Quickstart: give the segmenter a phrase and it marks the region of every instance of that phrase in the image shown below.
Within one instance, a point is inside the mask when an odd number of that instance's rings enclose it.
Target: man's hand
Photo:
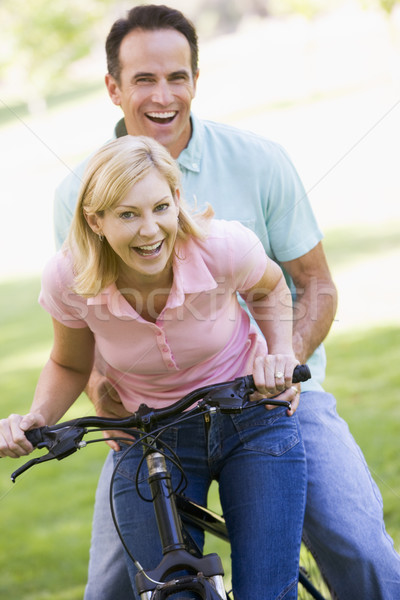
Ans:
[[[108,379],[95,369],[93,369],[86,390],[87,395],[94,405],[97,415],[101,417],[114,418],[122,418],[127,417],[131,414],[126,411],[117,392]],[[114,437],[121,437],[121,431],[110,431],[106,430],[103,434],[105,438]],[[113,451],[117,451],[121,448],[116,441],[109,441],[107,443]]]

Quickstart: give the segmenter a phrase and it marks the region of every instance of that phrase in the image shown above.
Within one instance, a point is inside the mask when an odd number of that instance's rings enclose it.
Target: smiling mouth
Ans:
[[[146,113],[146,117],[153,122],[159,124],[168,124],[172,122],[178,113],[176,112],[178,111],[166,111],[164,112],[150,112]]]
[[[160,241],[162,242],[156,242],[155,244],[142,246],[134,247],[135,252],[142,256],[153,256],[158,255],[161,250],[164,240]]]

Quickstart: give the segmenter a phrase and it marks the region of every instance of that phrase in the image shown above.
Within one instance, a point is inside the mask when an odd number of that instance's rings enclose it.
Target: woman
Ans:
[[[128,412],[134,412],[143,401],[154,408],[169,404],[198,387],[252,373],[259,393],[271,397],[283,392],[292,402],[292,410],[257,408],[242,415],[213,415],[210,424],[200,418],[182,423],[164,433],[163,440],[178,454],[188,478],[187,495],[200,503],[205,503],[212,478],[217,480],[232,547],[233,588],[236,600],[252,598],[296,598],[298,563],[306,488],[305,458],[295,413],[299,399],[298,387],[292,385],[291,376],[297,361],[293,354],[291,339],[292,315],[290,294],[279,267],[267,257],[256,236],[237,222],[213,221],[211,208],[203,216],[190,217],[179,196],[179,170],[167,151],[151,138],[127,136],[111,142],[94,155],[87,169],[66,247],[51,260],[44,271],[40,302],[53,318],[54,342],[49,361],[41,373],[29,415],[12,415],[0,422],[0,456],[18,457],[33,451],[23,432],[30,428],[57,422],[84,389],[94,364],[111,381]],[[142,455],[139,447],[122,465],[116,478],[115,501],[120,526],[133,554],[146,569],[155,568],[160,558],[151,506],[140,499],[131,483]],[[237,300],[237,292],[244,298],[263,335],[258,332]],[[199,532],[194,532],[197,543],[203,543]],[[129,565],[133,584],[135,567]]]

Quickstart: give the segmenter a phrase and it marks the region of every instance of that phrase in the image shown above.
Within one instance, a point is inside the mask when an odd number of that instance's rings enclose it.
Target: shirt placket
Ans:
[[[164,331],[160,325],[153,325],[155,331],[156,339],[157,344],[163,361],[166,368],[171,371],[175,371],[178,370],[178,367],[173,356],[172,351],[169,345]]]

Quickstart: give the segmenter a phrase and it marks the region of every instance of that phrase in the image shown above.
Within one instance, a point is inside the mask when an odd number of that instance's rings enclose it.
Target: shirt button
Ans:
[[[194,169],[198,169],[198,163],[194,162],[193,164],[192,162],[192,168]]]
[[[163,346],[162,351],[166,353],[167,351],[168,353],[168,348],[166,347],[164,347]]]

